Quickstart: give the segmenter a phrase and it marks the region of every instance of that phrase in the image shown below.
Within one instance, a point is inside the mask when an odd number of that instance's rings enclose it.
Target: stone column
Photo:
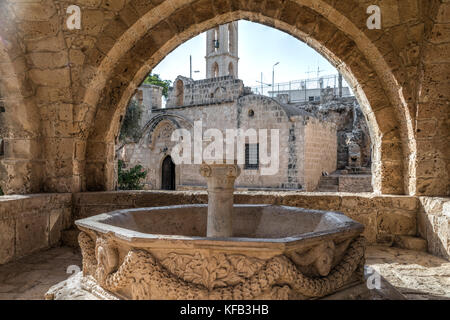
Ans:
[[[232,226],[233,204],[234,180],[240,175],[240,168],[235,164],[201,164],[200,171],[201,175],[206,178],[207,182],[208,198],[208,209],[207,232],[207,237],[232,237],[233,230]]]

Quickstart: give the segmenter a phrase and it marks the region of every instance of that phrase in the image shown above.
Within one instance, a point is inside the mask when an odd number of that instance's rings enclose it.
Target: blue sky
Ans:
[[[246,86],[257,86],[261,76],[263,72],[263,82],[272,83],[272,67],[274,63],[281,62],[275,69],[275,82],[286,82],[306,78],[311,70],[309,77],[316,77],[318,66],[321,71],[321,76],[337,73],[336,69],[321,55],[304,43],[282,31],[256,23],[239,20],[239,78],[243,80]],[[160,74],[161,78],[173,81],[178,75],[189,76],[189,55],[192,55],[193,69],[201,72],[192,74],[195,80],[204,79],[205,75],[206,33],[203,33],[179,46],[154,68],[153,73]]]

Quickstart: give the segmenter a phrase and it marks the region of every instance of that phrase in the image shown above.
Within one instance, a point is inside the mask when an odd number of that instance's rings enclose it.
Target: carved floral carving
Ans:
[[[361,277],[361,267],[364,263],[364,238],[358,237],[349,244],[339,261],[324,277],[309,277],[301,272],[298,265],[285,255],[281,255],[265,260],[239,255],[216,254],[206,257],[198,252],[191,255],[185,254],[170,253],[159,262],[150,252],[136,249],[130,250],[119,267],[116,263],[118,255],[113,243],[99,237],[96,245],[89,236],[82,232],[79,238],[82,251],[84,272],[93,276],[104,289],[114,292],[128,287],[131,299],[257,299],[263,297],[273,299],[287,299],[291,297],[320,297],[335,291],[350,281],[353,276]],[[307,258],[316,257],[311,262],[319,265],[319,273],[327,273],[333,244],[329,243],[323,245],[321,250],[317,249],[320,254],[305,253]]]
[[[209,257],[205,257],[199,253],[192,255],[184,255],[171,253],[160,263],[172,273],[185,281],[203,285],[210,290],[217,287],[224,287],[230,285],[235,285],[242,282],[253,275],[261,268],[264,263],[258,259],[247,257],[243,255],[230,255],[220,254]]]
[[[212,170],[210,166],[208,165],[202,164],[204,165],[201,165],[200,169],[200,173],[203,177],[207,178],[211,176],[212,172]]]

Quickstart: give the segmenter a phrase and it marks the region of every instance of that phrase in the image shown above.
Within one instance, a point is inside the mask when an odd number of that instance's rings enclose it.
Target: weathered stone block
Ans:
[[[450,202],[447,198],[427,197],[419,197],[421,207],[419,215],[419,229],[420,235],[426,239],[428,243],[428,251],[431,253],[450,260]]]
[[[46,70],[34,69],[30,70],[30,77],[32,81],[36,84],[56,88],[65,88],[69,87],[71,83],[70,78],[70,72],[69,68],[64,68],[62,69],[56,69],[52,70],[44,69]]]
[[[381,192],[385,194],[404,194],[403,183],[404,185],[403,176],[403,166],[402,162],[398,161],[386,161],[382,163],[382,170],[381,168],[382,174],[381,178],[382,180],[382,185]]]
[[[6,142],[5,147],[5,156],[9,158],[31,159],[40,153],[41,147],[37,141],[28,139],[13,139]]]
[[[0,219],[0,265],[9,261],[12,260],[15,254],[15,219]]]
[[[43,21],[28,21],[19,23],[19,29],[23,32],[25,40],[34,39],[39,39],[47,37],[52,37],[56,36],[61,29],[61,25],[59,17],[56,15],[51,18],[47,20]]]
[[[69,50],[69,59],[71,64],[78,65],[83,65],[84,61],[85,61],[85,57],[84,53],[80,50],[76,50],[73,49]]]
[[[411,250],[427,252],[428,245],[426,240],[425,240],[421,238],[409,236],[395,236],[394,241],[394,245],[401,248]]]
[[[105,28],[105,29],[103,33],[105,36],[109,36],[116,39],[120,37],[128,28],[128,27],[122,19],[120,19],[120,16],[116,16]]]
[[[31,253],[31,252],[48,247],[49,243],[49,217],[48,212],[41,212],[38,210],[33,210],[33,211],[21,214],[17,217],[16,224],[16,257],[21,257]]]
[[[139,15],[141,15],[141,16],[145,14],[152,9],[158,4],[154,3],[157,1],[138,0],[131,0],[130,3]],[[160,0],[156,2],[161,2],[161,0]]]
[[[50,103],[62,101],[69,101],[72,97],[71,93],[71,89],[68,87],[61,88],[48,86],[40,86],[37,88],[36,95],[36,99],[38,103]]]
[[[83,10],[83,30],[85,34],[92,35],[98,35],[103,28],[104,18],[104,12],[101,10]],[[66,25],[65,28],[67,28]]]
[[[102,2],[102,0],[76,0],[75,2],[80,5],[88,7],[98,7]]]
[[[428,248],[430,252],[437,255],[445,258],[450,260],[449,241],[450,237],[449,236],[450,232],[449,231],[450,221],[449,217],[430,216],[431,230],[432,232],[427,233],[430,239],[428,242]]]
[[[378,207],[391,208],[396,208],[410,211],[415,212],[418,210],[419,206],[419,202],[417,198],[412,196],[385,196],[377,198],[378,203],[379,201]]]
[[[140,195],[139,193],[121,192],[92,192],[90,193],[80,193],[74,194],[74,204],[79,205],[118,205],[133,206],[136,197]],[[148,198],[154,198],[151,193],[150,195],[147,195]],[[142,195],[145,196],[145,194]]]
[[[119,14],[122,21],[125,22],[126,25],[131,26],[138,20],[139,16],[139,15],[131,4],[127,4],[123,10],[121,10]]]
[[[283,196],[281,204],[283,205],[287,205],[296,207],[300,207],[312,209],[327,210],[340,210],[341,199],[339,196],[325,195],[318,195],[316,194],[311,196],[299,194],[300,195],[287,196]]]
[[[14,11],[18,19],[28,21],[46,21],[56,13],[56,9],[54,5],[53,1],[46,1],[39,3],[14,3]]]
[[[396,235],[417,235],[417,216],[416,212],[411,212],[397,209],[393,210],[379,209],[377,215],[378,233],[386,233]]]
[[[174,32],[168,24],[167,22],[163,21],[162,21],[152,28],[151,33],[153,40],[153,41],[157,47],[160,47],[170,40],[175,34]]]
[[[102,4],[102,8],[104,8],[110,10],[117,11],[121,10],[124,6],[125,2],[125,0],[103,0]]]
[[[345,215],[354,220],[364,225],[363,235],[369,243],[377,243],[377,234],[376,213],[366,213],[368,212],[363,213],[358,210],[345,210],[347,211],[342,210],[345,214]]]
[[[450,50],[450,44],[446,43],[445,44],[441,44],[433,46],[432,49],[426,50],[425,53],[424,58],[426,62],[431,63],[442,63],[446,62],[446,63],[450,62],[450,59],[448,54],[447,54]]]
[[[48,225],[49,231],[49,235],[48,244],[51,246],[57,245],[60,242],[61,238],[61,234],[63,227],[63,219],[64,221],[63,211],[60,209],[54,209],[49,212],[49,227]]]

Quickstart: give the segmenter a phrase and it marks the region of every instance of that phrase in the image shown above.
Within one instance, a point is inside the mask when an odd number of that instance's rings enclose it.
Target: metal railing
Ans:
[[[250,87],[253,93],[273,97],[275,97],[279,94],[287,94],[289,97],[289,101],[293,102],[306,101],[317,101],[318,96],[320,100],[321,93],[325,90],[331,91],[335,96],[346,97],[354,96],[352,91],[343,78],[342,81],[342,88],[339,87],[339,75],[335,74],[316,78],[311,78],[279,83],[274,84],[273,89],[271,84],[262,84],[258,86]]]

